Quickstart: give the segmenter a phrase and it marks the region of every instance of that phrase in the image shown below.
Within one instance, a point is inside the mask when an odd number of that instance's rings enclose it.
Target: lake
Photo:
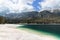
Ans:
[[[60,38],[60,25],[46,25],[42,24],[44,25],[29,25],[19,26],[18,28],[29,32],[32,33],[40,35],[40,33],[43,34],[57,36],[55,37]]]

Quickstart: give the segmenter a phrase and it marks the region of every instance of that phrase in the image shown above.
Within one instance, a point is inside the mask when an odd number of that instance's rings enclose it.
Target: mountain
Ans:
[[[60,10],[53,10],[53,12],[52,12],[48,10],[44,10],[40,12],[34,11],[28,12],[16,13],[7,13],[9,14],[5,13],[0,14],[3,15],[7,18],[10,19],[18,18],[16,19],[21,19],[34,18],[44,18],[53,17],[60,16]]]
[[[53,13],[49,11],[45,10],[43,11],[41,11],[39,15],[42,17],[40,18],[46,18],[52,15]]]
[[[39,18],[38,17],[38,12],[34,11],[30,12],[26,12],[18,13],[11,13],[5,14],[6,21],[10,21],[14,23],[15,22],[19,21],[19,22],[23,20],[23,21],[28,20],[32,21],[30,20],[35,19]]]
[[[37,17],[38,16],[38,12],[34,11],[33,12],[29,12],[17,13],[13,13],[5,14],[5,17],[12,19],[17,18],[21,18],[19,19],[23,18],[25,19],[26,18],[30,18]]]
[[[39,11],[39,15],[41,16],[42,19],[42,17],[45,18],[51,18],[55,17],[53,18],[58,17],[60,16],[60,10],[58,9],[54,9],[56,10],[52,10],[52,12],[48,10],[44,10],[40,12]]]
[[[30,22],[34,23],[34,22],[38,23],[45,22],[49,23],[52,22],[60,22],[59,19],[60,21],[60,10],[53,10],[52,12],[48,10],[44,10],[40,12],[34,11],[28,12],[16,13],[9,13],[7,14],[6,12],[4,17],[6,18],[6,23],[8,20],[8,24],[9,22],[12,23],[23,23],[21,22],[25,23]]]

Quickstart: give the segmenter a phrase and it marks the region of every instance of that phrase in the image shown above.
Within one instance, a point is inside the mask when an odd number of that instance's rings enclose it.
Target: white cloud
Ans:
[[[24,10],[25,11],[33,11],[34,9],[32,5],[28,5],[27,3],[28,3],[32,4],[34,0],[0,0],[0,6],[3,6],[8,8],[11,12],[16,12],[14,11],[19,12],[20,12]]]
[[[38,3],[41,5],[41,9],[58,9],[56,8],[60,9],[60,0],[43,0],[45,1]]]

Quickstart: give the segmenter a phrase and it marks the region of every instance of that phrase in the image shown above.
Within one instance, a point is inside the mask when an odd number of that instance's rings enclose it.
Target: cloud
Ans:
[[[10,11],[11,12],[18,12],[29,11],[33,11],[34,10],[34,6],[33,8],[32,4],[34,0],[0,0],[0,6],[1,6],[8,8]],[[28,3],[32,5],[30,5],[26,4]],[[1,8],[2,7],[0,7],[0,8]]]
[[[41,5],[41,9],[58,9],[56,8],[60,9],[60,0],[43,0],[45,1],[38,3]]]

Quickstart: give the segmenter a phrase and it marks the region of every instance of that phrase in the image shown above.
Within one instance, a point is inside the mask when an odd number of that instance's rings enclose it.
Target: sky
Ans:
[[[33,5],[34,9],[37,11],[39,11],[41,9],[41,5],[40,7],[39,2],[42,2],[44,0],[35,0],[32,5]]]
[[[39,8],[40,6],[39,2],[43,1],[41,0],[0,0],[0,12],[7,11],[9,10],[9,12],[19,12],[32,11],[39,11],[41,9]]]
[[[46,8],[46,10],[50,9],[54,9],[58,8],[59,10],[60,6],[60,0],[0,0],[0,12],[21,12],[32,11],[36,11],[45,10]]]
[[[51,10],[58,9],[60,10],[60,0],[43,0],[45,1],[38,3],[41,5],[41,9],[43,10],[47,9],[46,10],[50,9],[49,10],[53,9]]]

